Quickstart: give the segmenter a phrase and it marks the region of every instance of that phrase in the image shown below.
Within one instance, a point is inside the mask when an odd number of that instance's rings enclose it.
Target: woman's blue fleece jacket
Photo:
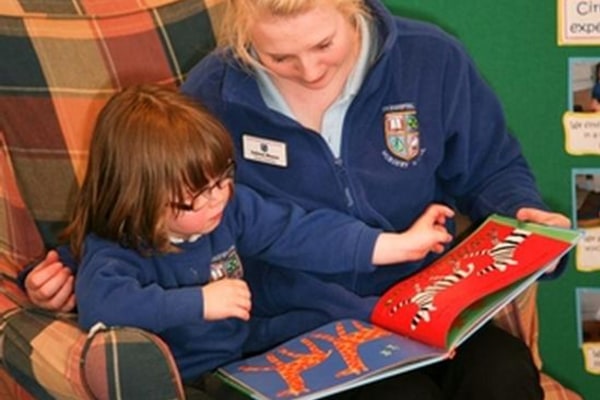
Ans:
[[[236,146],[239,169],[238,180],[264,194],[290,199],[308,210],[329,207],[354,216],[368,224],[389,231],[404,231],[432,202],[442,202],[457,208],[477,222],[495,212],[513,217],[518,209],[526,206],[546,209],[527,163],[515,138],[509,134],[499,101],[477,71],[474,64],[457,41],[436,27],[425,23],[392,16],[378,1],[366,0],[375,17],[380,48],[360,90],[350,106],[343,122],[341,157],[335,158],[322,137],[282,114],[267,108],[261,97],[256,81],[248,71],[238,66],[229,53],[216,53],[204,58],[191,72],[182,89],[212,110],[228,128]],[[430,263],[431,257],[421,261],[378,270],[370,275],[354,272],[319,275],[324,280],[337,282],[361,295],[380,294],[392,284]],[[285,144],[287,166],[281,167],[244,158],[244,136]],[[408,156],[402,152],[402,146],[412,146]],[[410,127],[401,127],[403,114]]]

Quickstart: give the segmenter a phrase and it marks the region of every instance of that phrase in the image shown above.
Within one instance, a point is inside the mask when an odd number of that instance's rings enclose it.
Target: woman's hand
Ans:
[[[27,294],[34,305],[38,307],[53,311],[64,312],[70,312],[75,308],[74,277],[70,269],[61,262],[57,251],[51,250],[41,262],[30,271],[25,280],[25,287]]]
[[[545,225],[554,226],[562,228],[571,228],[571,223],[570,219],[562,214],[543,210],[534,208],[529,208],[525,207],[518,210],[516,214],[516,219],[520,221],[527,222],[531,222]]]
[[[551,212],[534,208],[527,208],[525,207],[518,210],[516,214],[517,220],[524,222],[530,222],[563,228],[571,228],[571,222],[569,218],[559,213]],[[558,265],[557,263],[545,273],[552,273]]]

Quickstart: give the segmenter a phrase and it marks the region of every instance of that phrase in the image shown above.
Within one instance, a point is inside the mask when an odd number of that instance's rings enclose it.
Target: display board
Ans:
[[[583,200],[578,196],[584,190],[595,190],[595,183],[600,184],[600,129],[582,133],[597,147],[595,151],[568,151],[575,145],[582,144],[577,139],[570,143],[567,133],[579,133],[575,128],[594,124],[599,118],[589,113],[569,114],[578,103],[580,91],[584,96],[591,85],[590,70],[596,61],[600,61],[600,44],[594,39],[585,38],[585,45],[568,43],[570,31],[561,38],[559,26],[562,11],[572,5],[566,0],[551,2],[528,2],[520,0],[464,0],[458,1],[436,0],[384,0],[385,4],[393,13],[433,22],[458,38],[465,46],[477,64],[482,74],[495,90],[504,106],[510,128],[518,138],[537,178],[539,186],[548,205],[577,221],[578,207]],[[584,318],[589,314],[588,308],[600,305],[600,250],[587,255],[592,261],[591,267],[577,268],[577,257],[573,256],[567,271],[558,280],[541,282],[538,301],[540,312],[540,344],[545,370],[567,386],[577,391],[586,399],[598,398],[600,391],[600,351],[592,347],[591,361],[586,355]],[[581,21],[600,21],[600,14],[590,15],[594,10],[589,8]],[[575,22],[571,27],[600,29],[600,23],[584,25]],[[564,123],[570,123],[575,132],[566,132]],[[583,107],[587,107],[588,101],[586,97]],[[598,370],[589,367],[592,363]]]

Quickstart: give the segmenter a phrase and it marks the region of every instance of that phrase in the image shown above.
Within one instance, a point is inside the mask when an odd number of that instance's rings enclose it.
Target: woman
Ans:
[[[474,67],[461,45],[433,26],[392,16],[378,1],[326,0],[231,0],[224,24],[225,51],[205,58],[191,72],[182,89],[215,111],[231,132],[238,150],[239,180],[265,194],[287,197],[308,209],[327,207],[351,214],[372,225],[397,230],[405,229],[431,202],[448,202],[477,222],[494,211],[521,219],[568,227],[568,218],[547,211],[535,185],[534,179],[515,139],[508,134],[500,104]],[[422,373],[451,398],[538,398],[542,396],[532,362],[521,345],[504,332],[489,326],[458,351],[455,360]],[[394,282],[429,264],[431,258],[362,276],[354,274],[318,275],[323,281],[336,282],[362,296],[380,294]],[[510,373],[500,374],[505,365]]]
[[[224,49],[205,58],[191,72],[182,90],[198,99],[220,118],[233,136],[238,164],[238,180],[264,194],[290,199],[307,209],[332,208],[354,216],[368,224],[389,230],[405,230],[433,201],[450,204],[477,222],[494,211],[520,219],[566,227],[571,224],[565,216],[547,211],[516,140],[509,135],[498,100],[476,70],[460,44],[434,26],[393,16],[377,0],[230,0],[226,9]],[[407,398],[542,399],[538,374],[525,345],[505,332],[489,325],[461,347],[454,360],[380,383],[377,396],[371,387],[362,388],[366,398],[378,398],[382,392]],[[311,278],[329,285],[341,285],[359,296],[378,295],[393,283],[426,266],[432,257],[419,262],[406,263],[370,274],[311,274]],[[31,279],[30,294],[39,295],[39,304],[68,305],[70,290],[41,270],[36,283]],[[272,305],[256,311],[264,314],[286,312],[275,298]],[[244,263],[250,271],[253,260],[247,259]],[[55,259],[44,262],[51,267]],[[57,298],[52,289],[61,290]]]

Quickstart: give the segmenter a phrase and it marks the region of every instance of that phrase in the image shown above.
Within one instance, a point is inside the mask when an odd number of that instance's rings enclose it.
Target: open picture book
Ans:
[[[372,312],[370,321],[348,320],[335,321],[294,338],[264,353],[228,365],[219,369],[217,373],[219,377],[250,397],[258,399],[316,399],[444,360],[460,350],[459,345],[495,315],[500,309],[537,281],[541,275],[555,267],[558,262],[582,237],[579,231],[519,222],[511,218],[494,215],[488,218],[476,230],[429,266],[393,286],[383,294]]]

